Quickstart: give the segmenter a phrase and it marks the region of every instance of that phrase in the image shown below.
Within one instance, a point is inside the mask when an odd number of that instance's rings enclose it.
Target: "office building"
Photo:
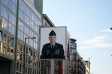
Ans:
[[[39,25],[42,25],[42,15],[41,17],[42,11],[39,11],[38,13],[38,8],[36,8],[35,4],[39,4],[35,2],[37,1],[41,1],[40,2],[43,0],[0,0],[0,73],[3,74],[35,74],[39,74],[38,63],[38,58],[39,52],[38,54],[39,44]],[[41,7],[42,7],[42,2],[40,6]],[[42,10],[44,8],[39,8]],[[26,39],[26,44],[25,42]],[[24,51],[25,48],[25,53]]]
[[[76,62],[76,58],[77,48],[76,39],[72,38],[70,38],[70,53],[69,66],[69,72],[70,74],[74,74],[75,72]]]
[[[69,73],[70,74],[86,74],[86,67],[85,62],[78,52],[77,50],[77,46],[76,39],[72,38],[70,38],[70,54],[69,67],[69,71],[68,69]]]
[[[86,74],[90,74],[90,57],[89,60],[85,60],[86,72]]]

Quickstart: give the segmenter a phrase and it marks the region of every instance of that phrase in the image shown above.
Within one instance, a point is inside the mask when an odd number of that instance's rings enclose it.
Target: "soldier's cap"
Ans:
[[[53,29],[49,34],[49,36],[56,36],[56,34]]]

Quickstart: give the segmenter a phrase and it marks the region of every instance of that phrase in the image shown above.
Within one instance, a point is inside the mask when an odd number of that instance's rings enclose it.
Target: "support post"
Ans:
[[[51,70],[50,68],[51,72],[50,74],[54,74],[54,59],[51,59]]]

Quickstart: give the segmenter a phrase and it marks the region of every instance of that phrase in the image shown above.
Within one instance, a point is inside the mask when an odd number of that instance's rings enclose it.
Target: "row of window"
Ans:
[[[8,11],[5,7],[0,4],[0,15],[4,17],[4,18],[8,20]]]
[[[37,52],[34,51],[30,48],[26,47],[25,50],[26,48],[25,56],[25,62],[28,64],[36,67],[37,65],[38,56]],[[17,60],[19,60],[24,61],[24,50],[23,43],[22,45],[19,41],[18,43],[18,47],[17,54]]]
[[[38,24],[35,23],[26,15],[24,13],[20,8],[19,10],[19,18],[23,20],[21,21],[23,21],[33,30],[37,33],[38,33],[39,28],[39,21],[37,19],[36,22],[38,22]]]
[[[14,26],[16,23],[16,17],[11,13],[9,13],[9,22],[13,24]]]
[[[74,54],[77,50],[75,49],[70,48],[70,54]]]
[[[1,0],[2,3],[9,8],[12,12],[16,14],[16,0]]]
[[[14,35],[15,33],[15,26],[11,23],[10,23],[6,20],[0,16],[0,26],[9,32]]]
[[[0,53],[3,53],[12,57],[13,59],[14,53],[14,38],[9,35],[8,35],[4,33],[0,30]],[[31,65],[36,67],[37,65],[38,56],[37,52],[26,46],[25,50],[26,49],[25,55],[25,59],[26,63],[30,64]],[[18,42],[17,49],[17,59],[23,61],[24,61],[24,45],[22,43]]]
[[[26,39],[26,43],[33,47],[37,50],[38,48],[38,37],[36,35],[36,41],[35,39],[31,40],[33,39]],[[18,38],[23,41],[25,42],[25,38],[28,38],[29,36],[25,34],[20,30],[18,30]],[[30,37],[35,37],[35,35],[34,35]]]
[[[69,64],[70,66],[74,66],[75,65],[75,61],[70,61]]]
[[[14,49],[14,38],[10,36],[5,34],[1,31],[0,32],[0,53],[3,53],[7,55],[12,57],[13,59],[14,53],[14,51],[13,53]]]
[[[75,56],[70,56],[70,60],[75,60]]]
[[[31,20],[37,25],[39,25],[39,19],[38,18],[32,11],[23,1],[24,0],[19,0],[19,9],[20,7],[19,11],[22,13],[23,17],[25,15],[27,15],[30,19]],[[20,15],[21,15],[21,14],[20,13]],[[30,15],[29,16],[29,14],[30,14]]]
[[[28,28],[29,27],[25,25],[19,20],[18,24],[18,28],[22,31],[28,35],[29,33],[28,32],[32,31]],[[32,28],[38,35],[39,33],[39,29],[34,23],[30,21],[31,23],[30,24],[30,28]],[[29,21],[28,20],[28,22],[29,22]],[[30,37],[31,37],[31,36],[30,35]]]
[[[2,0],[0,1],[6,5],[8,5],[8,2],[11,1],[13,1],[16,5],[17,0]]]
[[[37,34],[39,34],[39,23],[41,26],[41,23],[38,18],[26,4],[25,4],[23,0],[19,0],[20,2],[20,3],[21,4],[22,1],[23,2],[22,5],[21,5],[19,5],[19,9],[20,7],[19,11],[21,12],[19,12],[19,16],[23,16],[24,19],[26,24],[28,25],[25,26],[19,19],[18,25],[20,30],[18,30],[18,38],[25,41],[25,38],[28,37],[36,37],[36,39],[34,40],[28,39],[27,44],[29,44],[36,49],[37,49],[38,41],[39,38]],[[17,0],[0,0],[1,1],[0,4],[1,2],[0,7],[0,26],[9,32],[14,35],[15,33],[16,16],[12,13],[13,12],[14,12],[15,12],[16,8]],[[20,13],[23,11],[24,10],[20,8],[24,7],[23,8],[25,7],[26,9],[25,8],[23,13]],[[35,32],[35,33],[32,31],[33,29]],[[12,12],[11,13],[10,9],[11,11],[12,9]],[[32,28],[32,30],[29,29]],[[25,14],[25,18],[24,16]],[[32,15],[29,15],[30,14]]]
[[[0,5],[0,15],[3,17],[7,20],[9,19],[9,22],[10,22],[14,25],[16,24],[16,17],[10,11],[9,12],[7,8],[4,7],[4,6]],[[19,15],[21,17],[22,16],[24,18],[25,22],[30,28],[32,28],[32,30],[34,30],[36,33],[39,33],[39,27],[38,26],[39,26],[39,24],[36,25],[32,20],[30,20],[30,18],[25,15],[25,16],[22,13],[20,13],[20,11],[19,11]],[[39,20],[37,19],[36,22],[38,22],[39,23]],[[23,29],[24,27],[20,28]],[[9,15],[9,18],[8,18],[8,15]],[[23,25],[25,25],[23,24]],[[12,28],[13,29],[13,27]],[[15,6],[14,6],[15,7]],[[22,14],[22,15],[21,15]],[[25,17],[25,18],[24,17]]]
[[[7,21],[9,18],[9,22],[13,24],[14,26],[16,22],[16,17],[14,16],[12,12],[8,11],[7,8],[6,8],[2,5],[0,5],[0,15],[6,19]],[[9,17],[8,18],[8,16],[9,16]]]
[[[38,70],[34,68],[32,68],[28,66],[26,66],[25,69],[25,74],[38,74]],[[24,65],[23,65],[19,63],[17,63],[16,74],[20,74],[24,73]]]

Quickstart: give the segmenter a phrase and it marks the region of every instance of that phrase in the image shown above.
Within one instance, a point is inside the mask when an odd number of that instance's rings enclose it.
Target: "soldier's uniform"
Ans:
[[[56,42],[54,46],[49,43],[48,43],[44,45],[43,44],[42,53],[42,54],[40,58],[43,59],[65,59],[63,45],[58,43],[57,44]],[[50,36],[56,35],[54,31],[52,30],[49,35]]]

